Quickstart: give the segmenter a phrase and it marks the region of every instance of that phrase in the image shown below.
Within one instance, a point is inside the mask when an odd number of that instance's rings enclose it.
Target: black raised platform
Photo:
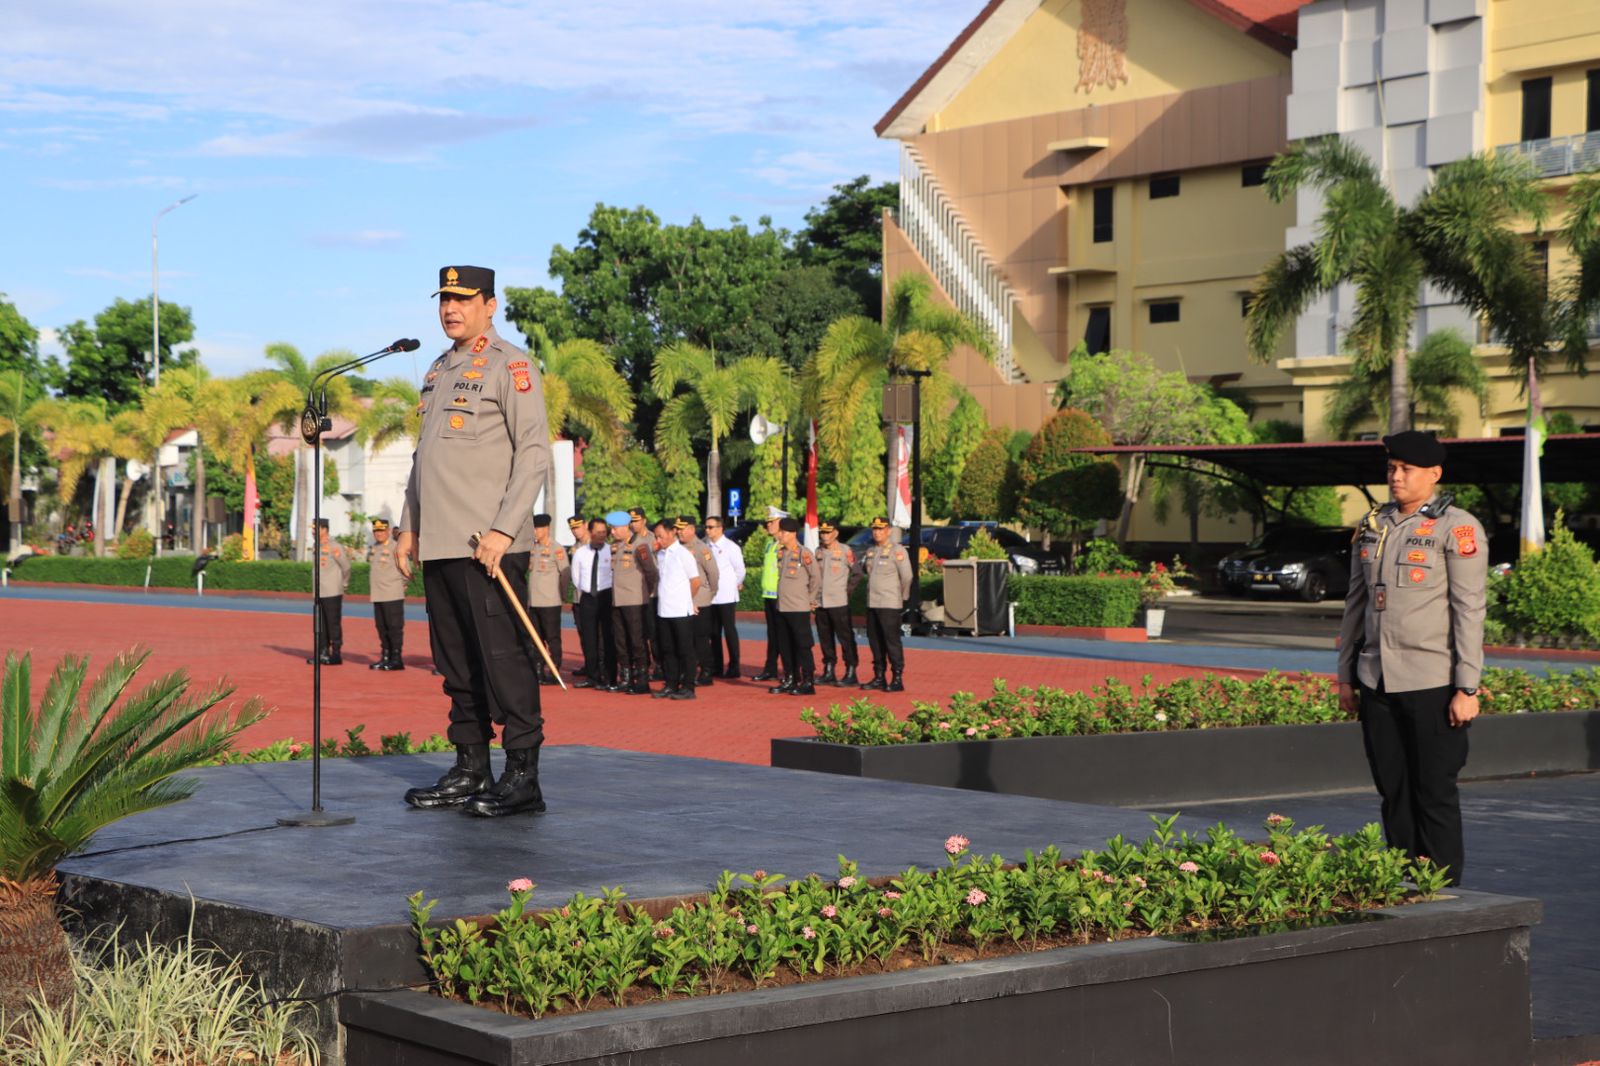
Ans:
[[[63,897],[85,926],[119,923],[132,934],[179,935],[192,923],[197,938],[241,955],[274,994],[330,995],[346,989],[388,989],[424,979],[408,924],[406,897],[418,889],[441,901],[434,917],[493,913],[506,903],[505,883],[521,876],[537,881],[536,906],[620,885],[635,899],[704,893],[723,869],[832,874],[842,852],[870,876],[943,863],[942,842],[954,832],[970,837],[976,850],[1020,859],[1024,849],[1054,844],[1071,854],[1119,833],[1142,839],[1151,826],[1146,814],[1111,808],[588,747],[546,748],[540,765],[551,813],[495,820],[408,809],[399,799],[407,787],[436,778],[450,756],[401,756],[325,761],[322,792],[329,811],[357,815],[356,824],[331,828],[283,828],[274,821],[305,806],[310,770],[308,763],[259,764],[198,771],[202,786],[190,801],[120,822],[97,837],[90,852],[62,863]],[[330,1010],[323,1010],[325,1047],[335,1062],[341,1052]]]

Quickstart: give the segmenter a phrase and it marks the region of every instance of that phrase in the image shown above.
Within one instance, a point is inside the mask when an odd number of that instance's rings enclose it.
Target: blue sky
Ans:
[[[200,195],[161,221],[161,295],[193,309],[202,357],[219,374],[261,366],[266,343],[287,340],[310,356],[333,347],[370,351],[403,334],[422,338],[425,352],[443,344],[430,296],[440,264],[463,261],[497,268],[501,286],[543,284],[551,245],[571,243],[595,202],[649,206],[668,221],[772,218],[789,229],[836,184],[863,172],[889,179],[897,170],[893,144],[875,139],[871,125],[980,9],[980,0],[608,0],[604,2],[344,0],[315,5],[274,0],[68,0],[54,4],[9,4],[0,38],[1,288],[56,349],[53,331],[122,298],[149,297],[151,217],[180,196]]]

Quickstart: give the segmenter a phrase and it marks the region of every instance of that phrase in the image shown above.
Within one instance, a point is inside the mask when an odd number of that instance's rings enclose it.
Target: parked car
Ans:
[[[1292,594],[1307,602],[1319,602],[1331,595],[1341,599],[1347,593],[1353,530],[1349,528],[1279,527],[1268,531],[1244,547],[1225,556],[1218,564],[1218,579],[1230,594],[1241,595],[1257,592]]]
[[[1066,568],[1066,557],[1061,553],[1029,541],[1017,533],[992,522],[963,522],[956,525],[923,529],[923,543],[931,556],[944,560],[961,558],[978,529],[984,529],[1006,552],[1014,570],[1021,574],[1064,573]]]

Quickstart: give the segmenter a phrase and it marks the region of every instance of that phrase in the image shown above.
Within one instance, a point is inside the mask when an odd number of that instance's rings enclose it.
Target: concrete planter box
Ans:
[[[348,1066],[440,1066],[628,1063],[632,1066],[695,1062],[696,1066],[989,1062],[1053,1062],[1229,1064],[1272,1061],[1345,1066],[1354,1062],[1526,1064],[1531,1058],[1528,970],[1529,927],[1541,918],[1538,902],[1462,891],[1454,898],[1360,915],[1328,925],[1210,940],[1144,939],[750,992],[527,1021],[409,991],[347,994],[340,1001]]]
[[[1229,727],[1199,730],[870,746],[838,744],[800,738],[774,738],[771,750],[772,766],[1097,804],[1147,806],[1301,794],[1371,787],[1359,723],[1325,725]],[[1470,757],[1461,778],[1468,780],[1539,773],[1578,772],[1600,769],[1600,710],[1481,716],[1472,724]]]

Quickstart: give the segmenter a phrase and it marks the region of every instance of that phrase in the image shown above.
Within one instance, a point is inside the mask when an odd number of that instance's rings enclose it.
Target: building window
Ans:
[[[1110,307],[1106,306],[1090,307],[1084,339],[1085,347],[1090,355],[1099,354],[1110,350]]]
[[[1149,185],[1149,199],[1156,199],[1176,197],[1180,194],[1180,179],[1178,174],[1168,174],[1151,177]]]
[[[1241,186],[1246,187],[1262,186],[1266,184],[1267,163],[1256,163],[1243,166],[1241,172]]]
[[[1113,209],[1114,187],[1107,186],[1093,189],[1093,209],[1092,226],[1094,243],[1105,243],[1113,240]]]
[[[1546,77],[1527,79],[1522,82],[1522,115],[1521,138],[1523,142],[1547,139],[1551,136],[1551,107],[1552,77]]]
[[[1600,69],[1592,69],[1587,72],[1587,113],[1586,130],[1590,132],[1600,130]]]
[[[1180,321],[1180,305],[1178,301],[1161,301],[1149,303],[1149,323],[1156,324],[1176,323]]]

